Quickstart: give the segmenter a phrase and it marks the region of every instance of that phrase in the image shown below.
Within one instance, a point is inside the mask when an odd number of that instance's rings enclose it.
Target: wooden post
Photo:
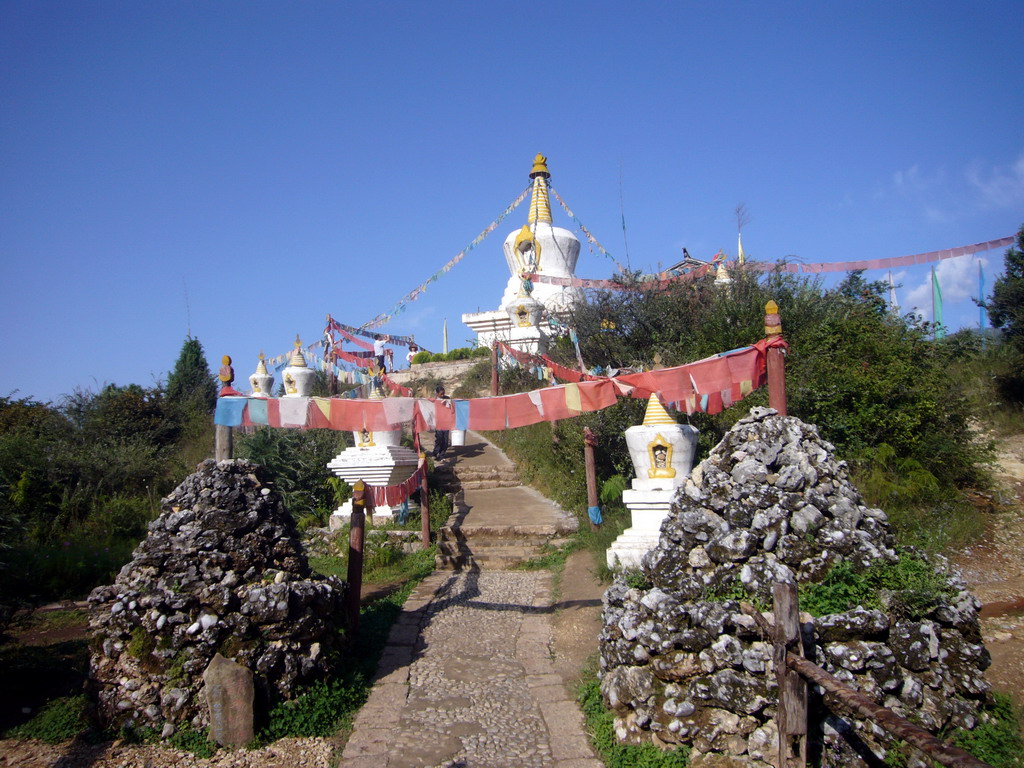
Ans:
[[[498,342],[495,340],[492,345],[491,358],[492,365],[491,384],[490,396],[497,396],[499,392],[498,350]]]
[[[599,507],[596,478],[596,471],[594,455],[594,448],[598,443],[597,437],[589,427],[584,427],[583,435],[584,439],[585,466],[588,502],[589,508]],[[590,524],[592,530],[597,531],[599,526],[591,517]]]
[[[776,583],[773,587],[775,622],[773,658],[779,695],[777,722],[778,732],[779,768],[806,768],[807,714],[807,694],[806,685],[798,673],[787,667],[787,654],[791,653],[802,656],[802,646],[799,619],[799,611],[796,586],[791,583]]]
[[[350,521],[350,530],[347,577],[348,584],[347,603],[347,612],[348,626],[353,638],[358,635],[364,548],[365,518],[367,507],[372,514],[373,505],[371,491],[362,480],[357,480],[353,487],[352,510]]]
[[[215,425],[215,461],[229,460],[233,458],[233,428],[228,426],[220,425]]]
[[[769,394],[769,406],[778,411],[780,415],[788,415],[787,408],[785,385],[785,352],[783,348],[778,346],[767,349],[767,375]],[[770,301],[766,304],[765,329],[766,336],[769,340],[782,336],[781,320],[778,306],[775,301]]]
[[[915,747],[934,760],[951,768],[992,768],[990,765],[976,758],[964,750],[941,740],[922,728],[901,717],[891,710],[877,704],[863,694],[853,689],[814,663],[789,651],[785,656],[786,665],[803,677],[817,684],[834,697],[833,702],[856,715],[874,722],[887,732]],[[775,628],[761,613],[748,603],[741,602],[741,611],[752,617],[765,637],[775,638]]]
[[[429,548],[431,539],[429,499],[429,493],[427,473],[427,464],[425,451],[419,454],[419,466],[423,471],[420,490],[421,524],[421,542],[424,549]]]

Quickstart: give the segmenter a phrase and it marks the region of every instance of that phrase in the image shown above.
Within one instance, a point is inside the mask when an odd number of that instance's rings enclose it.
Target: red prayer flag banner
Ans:
[[[280,428],[282,425],[280,415],[280,401],[277,399],[268,399],[267,402],[268,426]]]
[[[456,428],[456,416],[454,402],[450,400],[445,400],[437,399],[433,401],[435,406],[435,421],[436,429],[441,430],[451,430]]]
[[[509,428],[525,426],[546,420],[527,393],[506,396],[507,423]]]
[[[601,381],[594,381],[582,382],[577,385],[579,390],[581,406],[583,411],[597,411],[614,405],[617,400],[616,388],[610,379]]]
[[[489,398],[477,398],[469,401],[469,425],[470,429],[487,430],[502,430],[506,428],[506,397],[491,397]]]
[[[565,386],[562,385],[554,387],[550,387],[539,390],[544,411],[544,417],[546,421],[552,422],[578,415],[577,413],[570,410],[566,404]]]

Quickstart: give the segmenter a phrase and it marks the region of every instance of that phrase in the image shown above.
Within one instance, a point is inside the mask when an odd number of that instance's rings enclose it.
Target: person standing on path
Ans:
[[[435,443],[432,455],[435,460],[442,458],[444,454],[450,446],[450,431],[437,429],[435,432]],[[436,398],[438,403],[448,408],[453,408],[452,400],[446,395],[444,386],[439,383],[435,389]]]

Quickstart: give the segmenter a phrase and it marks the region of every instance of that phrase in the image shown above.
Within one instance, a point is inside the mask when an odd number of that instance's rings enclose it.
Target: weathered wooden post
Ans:
[[[422,472],[420,491],[421,527],[421,543],[424,548],[430,547],[430,524],[429,491],[428,485],[426,452],[419,452],[419,468]]]
[[[233,428],[228,426],[220,425],[215,425],[215,461],[229,460],[233,458]]]
[[[353,487],[352,508],[350,520],[350,530],[347,577],[348,584],[347,603],[347,612],[348,626],[353,637],[358,636],[362,578],[366,509],[370,510],[372,515],[373,506],[371,489],[361,480],[357,480]]]
[[[594,449],[598,442],[596,434],[588,427],[584,427],[583,433],[584,441],[585,466],[588,502],[588,514],[592,531],[597,530],[602,521],[601,510],[599,504],[597,489]]]
[[[215,461],[229,460],[233,458],[233,427],[216,424],[215,429]],[[231,388],[234,378],[234,373],[230,356],[224,355],[222,359],[222,365],[219,370],[218,377],[221,387],[220,395],[230,394],[235,395],[240,394]]]
[[[775,616],[773,657],[779,696],[777,719],[780,768],[806,768],[807,716],[807,691],[806,684],[797,672],[787,666],[787,653],[803,656],[800,629],[797,590],[794,583],[776,583],[773,587],[774,612]]]
[[[496,339],[492,344],[491,357],[492,370],[491,375],[491,388],[490,392],[491,396],[497,396],[499,392],[498,348],[498,343]]]
[[[785,350],[779,346],[772,346],[767,351],[767,375],[769,394],[769,406],[777,411],[782,415],[788,415],[787,410],[785,383]],[[765,330],[766,337],[770,340],[782,336],[782,328],[778,305],[773,300],[766,303]]]

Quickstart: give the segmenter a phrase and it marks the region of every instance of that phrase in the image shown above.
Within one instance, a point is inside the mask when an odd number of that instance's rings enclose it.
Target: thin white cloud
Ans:
[[[977,163],[972,164],[965,173],[968,183],[973,189],[977,197],[976,204],[984,209],[1015,207],[1024,203],[1024,152],[1022,152],[1013,163],[1007,166],[997,166],[985,170]]]

